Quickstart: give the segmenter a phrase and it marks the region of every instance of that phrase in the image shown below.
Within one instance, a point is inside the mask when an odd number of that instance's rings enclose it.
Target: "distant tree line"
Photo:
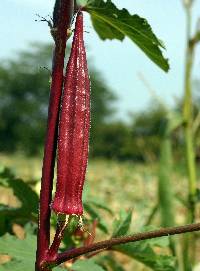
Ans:
[[[9,152],[22,151],[29,155],[37,155],[41,153],[45,135],[47,112],[47,108],[51,76],[50,68],[52,46],[49,44],[32,44],[31,48],[26,51],[19,52],[15,58],[1,61],[0,68],[0,152]],[[159,155],[160,147],[162,124],[166,116],[166,110],[160,105],[153,102],[153,105],[143,111],[133,115],[130,119],[129,123],[115,120],[115,103],[117,99],[113,90],[105,83],[100,72],[98,71],[89,63],[91,80],[91,122],[90,155],[93,157],[106,158],[111,158],[123,160],[146,161],[153,161],[157,159]],[[181,147],[181,137],[179,131],[175,131],[173,138],[173,142],[176,146],[177,156]],[[197,94],[196,105],[195,109],[198,107],[199,97]],[[199,83],[195,82],[196,88],[199,89]]]
[[[30,155],[34,155],[41,151],[44,141],[46,125],[48,100],[51,78],[51,66],[52,44],[32,44],[31,48],[27,51],[18,52],[17,58],[1,61],[0,68],[0,152],[12,152],[21,150]],[[91,110],[92,117],[91,130],[91,134],[95,134],[96,126],[101,126],[107,118],[111,116],[113,112],[112,102],[116,99],[114,94],[105,83],[99,72],[90,65],[91,89]],[[67,55],[69,51],[67,47]]]

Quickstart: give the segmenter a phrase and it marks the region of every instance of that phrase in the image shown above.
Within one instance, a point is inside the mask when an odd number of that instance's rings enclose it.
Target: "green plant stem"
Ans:
[[[158,191],[161,219],[161,225],[164,227],[169,227],[175,225],[174,208],[173,209],[174,202],[174,197],[172,189],[173,186],[171,181],[172,169],[173,158],[172,154],[171,137],[171,132],[169,128],[170,126],[170,120],[167,118],[164,125],[163,126],[163,132],[161,144],[160,149],[159,175],[158,184]],[[170,248],[172,252],[173,255],[176,256],[176,246],[174,241],[171,237],[170,240]]]
[[[158,185],[159,201],[161,212],[161,224],[163,227],[167,227],[171,226],[175,224],[174,212],[173,207],[173,196],[171,180],[172,166],[173,161],[172,160],[171,140],[170,135],[167,131],[168,129],[168,121],[169,123],[168,119],[166,122],[164,134],[162,138],[161,144],[159,170],[159,180]]]
[[[192,98],[192,94],[191,77],[193,64],[194,54],[194,46],[190,43],[191,31],[191,6],[186,7],[187,27],[187,44],[186,53],[185,76],[185,87],[184,85],[185,90],[184,97],[183,114],[185,126],[185,134],[186,150],[186,154],[188,173],[188,181],[189,196],[190,214],[190,218],[189,222],[192,223],[195,218],[195,205],[194,200],[196,193],[196,168],[195,161],[194,140],[192,131],[193,117]]]
[[[193,118],[192,95],[192,82],[191,84],[192,76],[192,71],[194,55],[194,43],[191,43],[191,13],[192,1],[191,4],[185,6],[186,14],[186,24],[187,30],[186,35],[186,41],[187,45],[186,50],[185,75],[185,84],[183,112],[184,122],[185,126],[184,127],[185,137],[186,151],[186,155],[188,174],[188,198],[189,214],[187,218],[187,223],[193,223],[195,220],[195,200],[197,184],[196,183],[196,176],[195,153],[194,147],[193,126]],[[184,270],[187,271],[191,270],[191,267],[195,260],[195,256],[190,259],[190,248],[194,255],[196,245],[194,239],[190,245],[191,239],[187,234],[183,241],[183,252]]]

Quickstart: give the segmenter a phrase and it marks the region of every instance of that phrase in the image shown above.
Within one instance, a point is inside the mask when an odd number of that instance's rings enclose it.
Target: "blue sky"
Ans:
[[[137,74],[142,74],[150,85],[158,97],[168,104],[172,105],[177,97],[181,97],[183,90],[184,60],[185,42],[185,15],[181,0],[172,0],[168,1],[158,0],[128,0],[124,1],[120,0],[112,0],[119,8],[126,7],[132,14],[136,13],[141,16],[146,18],[151,25],[156,35],[164,41],[167,50],[163,53],[170,61],[171,70],[166,74],[151,62],[130,40],[126,39],[122,43],[119,41],[101,41],[93,30],[88,15],[85,16],[85,29],[90,33],[85,33],[85,39],[88,49],[88,57],[91,58],[96,68],[100,70],[108,84],[112,87],[119,99],[116,105],[119,118],[126,119],[129,112],[136,112],[148,106],[152,101],[152,95]],[[1,28],[0,59],[14,56],[18,50],[27,48],[28,43],[32,41],[46,41],[52,41],[46,23],[39,23],[35,22],[37,12],[42,16],[46,16],[52,12],[54,0],[45,1],[43,0],[7,0],[1,2],[1,11],[0,20]],[[194,78],[199,78],[200,72],[200,46],[197,47],[196,54],[195,65],[193,73]],[[195,0],[193,11],[193,29],[200,14],[200,0]]]

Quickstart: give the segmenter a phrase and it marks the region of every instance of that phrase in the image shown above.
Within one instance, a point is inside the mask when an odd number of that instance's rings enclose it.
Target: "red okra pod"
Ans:
[[[83,15],[81,11],[77,15],[74,35],[71,52],[67,66],[64,84],[63,95],[61,105],[61,109],[59,125],[58,146],[57,173],[56,193],[52,205],[52,209],[57,213],[61,213],[69,215],[75,214],[81,216],[83,212],[82,199],[82,194],[86,171],[87,166],[88,154],[90,119],[90,82],[88,73],[86,55],[83,37]]]

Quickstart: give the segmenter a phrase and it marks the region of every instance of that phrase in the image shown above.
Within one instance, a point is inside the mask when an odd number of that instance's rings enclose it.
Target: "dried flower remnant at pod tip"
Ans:
[[[71,52],[67,66],[65,75],[63,95],[61,105],[61,109],[59,125],[58,146],[57,173],[57,179],[55,196],[51,208],[57,213],[81,216],[83,213],[82,198],[82,194],[86,171],[88,158],[89,133],[90,125],[90,82],[88,73],[86,55],[83,37],[83,16],[82,12],[78,12],[76,19],[76,23]]]

